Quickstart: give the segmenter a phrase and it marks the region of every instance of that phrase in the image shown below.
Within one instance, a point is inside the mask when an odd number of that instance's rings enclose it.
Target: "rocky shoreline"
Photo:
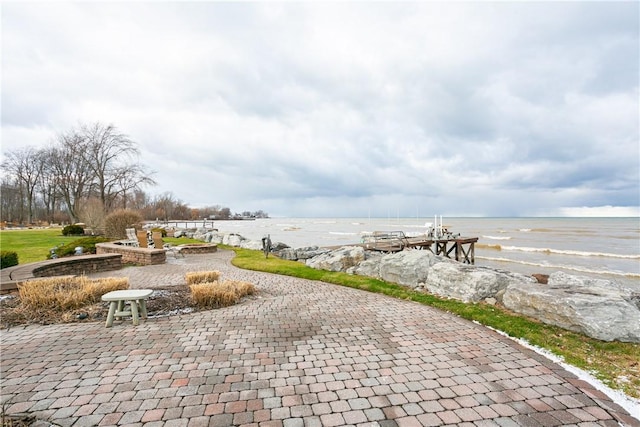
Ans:
[[[322,248],[317,246],[298,248],[292,248],[282,242],[275,242],[271,251],[280,258],[304,263],[310,267],[323,270],[336,271],[376,278],[411,288],[415,290],[466,302],[500,304],[517,313],[537,319],[541,322],[584,334],[590,337],[604,341],[619,341],[640,343],[640,293],[624,287],[613,281],[592,278],[557,272],[543,278],[525,275],[486,267],[463,264],[424,250],[407,250],[390,254],[368,251],[359,246],[346,246],[338,248]],[[201,229],[172,230],[175,237],[186,236],[209,243],[215,243],[255,250],[262,250],[262,242],[247,239],[237,234],[226,234],[213,230]]]

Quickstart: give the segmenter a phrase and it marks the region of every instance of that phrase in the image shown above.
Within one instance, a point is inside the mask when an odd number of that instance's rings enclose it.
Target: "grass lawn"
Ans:
[[[534,320],[510,312],[503,308],[486,304],[465,303],[449,299],[439,298],[432,295],[414,291],[408,288],[367,277],[313,269],[298,262],[282,260],[272,256],[266,260],[262,252],[228,247],[236,252],[236,256],[232,261],[237,267],[321,281],[386,295],[400,299],[410,300],[446,311],[504,332],[512,337],[519,338],[562,357],[568,363],[591,373],[611,388],[621,390],[631,397],[640,398],[640,345],[620,342],[604,342],[553,326],[546,325]]]
[[[0,230],[0,250],[15,251],[18,255],[19,264],[23,264],[46,260],[51,248],[70,243],[85,236],[62,236],[62,228],[51,228],[49,229],[32,229],[10,230]],[[184,238],[172,238],[166,237],[162,239],[167,243],[175,245],[190,243],[203,243],[199,240]]]
[[[0,230],[0,250],[7,251],[13,251],[17,253],[19,264],[23,264],[46,260],[51,248],[69,243],[78,239],[78,236],[62,236],[62,228],[51,228],[49,229]]]

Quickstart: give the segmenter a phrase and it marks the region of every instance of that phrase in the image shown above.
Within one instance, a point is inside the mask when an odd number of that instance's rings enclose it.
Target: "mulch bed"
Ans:
[[[2,327],[8,329],[14,326],[36,324],[75,323],[97,321],[105,321],[108,310],[108,303],[100,302],[73,310],[62,312],[51,310],[44,308],[36,312],[24,310],[20,304],[19,294],[17,292],[7,295],[3,295],[4,298],[0,299],[0,318],[2,322]],[[154,288],[154,293],[147,301],[147,309],[149,316],[160,316],[192,312],[200,310],[191,300],[190,291],[187,285],[179,285],[159,288]]]

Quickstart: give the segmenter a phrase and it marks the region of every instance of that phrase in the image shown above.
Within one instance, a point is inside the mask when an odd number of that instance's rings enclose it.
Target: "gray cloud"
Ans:
[[[18,3],[2,5],[2,151],[25,145],[45,145],[55,134],[82,122],[109,121],[138,141],[145,161],[158,171],[156,193],[170,191],[190,205],[223,204],[235,210],[263,210],[278,215],[408,215],[519,215],[558,214],[576,206],[639,206],[639,6],[636,2],[477,3],[265,3],[183,2],[112,3]]]

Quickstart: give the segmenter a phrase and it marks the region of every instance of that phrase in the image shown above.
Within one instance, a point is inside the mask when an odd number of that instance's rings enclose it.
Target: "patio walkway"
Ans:
[[[91,277],[128,276],[133,289],[183,283],[185,271],[220,270],[223,278],[251,281],[259,290],[258,295],[232,307],[198,313],[148,319],[135,328],[130,321],[116,323],[108,330],[102,322],[19,327],[1,331],[2,401],[8,414],[28,412],[60,426],[285,426],[428,426],[447,425],[470,426],[640,426],[639,422],[601,392],[545,358],[484,327],[426,306],[329,284],[236,269],[229,264],[231,252],[171,258],[164,264],[95,274]]]

